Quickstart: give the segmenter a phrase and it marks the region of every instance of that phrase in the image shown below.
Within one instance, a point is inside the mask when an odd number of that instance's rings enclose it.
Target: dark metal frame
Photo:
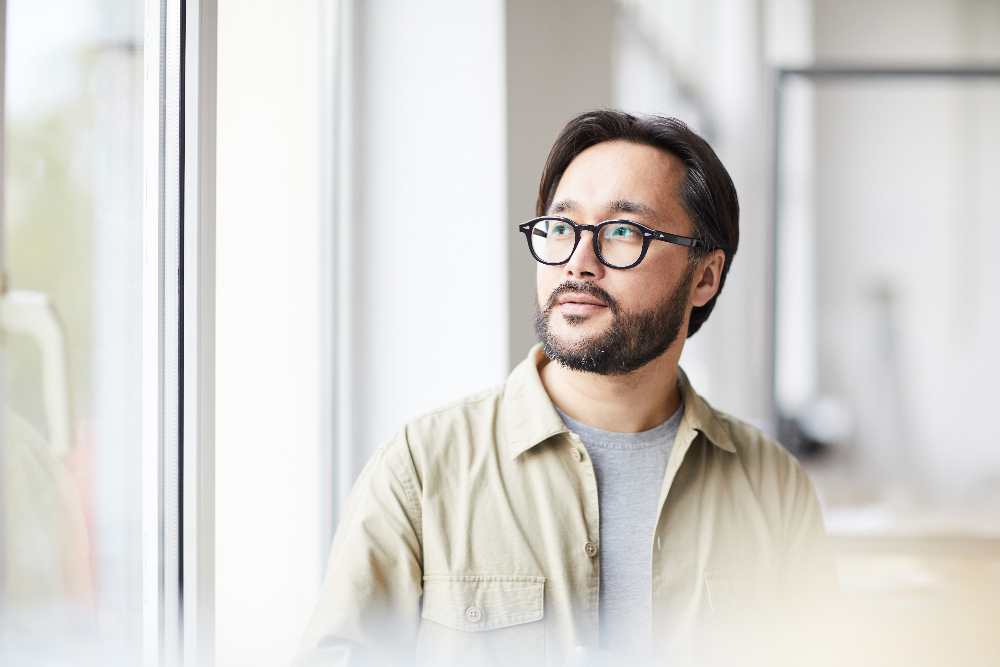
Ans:
[[[919,67],[815,66],[796,68],[776,68],[772,70],[771,145],[772,172],[771,211],[768,245],[771,254],[768,260],[768,330],[766,371],[769,375],[767,387],[768,405],[772,426],[777,434],[782,415],[778,414],[776,365],[777,349],[777,263],[780,232],[781,160],[782,115],[785,83],[792,77],[817,82],[855,81],[870,80],[941,79],[975,80],[984,79],[1000,79],[1000,67]]]
[[[650,244],[651,240],[658,240],[687,247],[706,247],[705,242],[697,239],[671,234],[652,229],[633,221],[625,219],[608,220],[594,225],[581,225],[567,218],[559,216],[541,216],[519,225],[519,230],[524,234],[528,244],[529,250],[536,261],[545,265],[556,266],[568,263],[580,243],[582,231],[589,231],[593,233],[593,249],[599,261],[607,267],[615,269],[628,269],[637,266],[644,258]],[[639,228],[643,233],[643,246],[639,257],[635,262],[626,266],[616,266],[607,262],[601,255],[598,240],[599,233],[602,228],[612,224],[628,224]],[[547,262],[538,257],[533,248],[531,237],[535,223],[549,220],[559,221],[571,225],[575,233],[575,240],[573,248],[566,260],[559,262]]]

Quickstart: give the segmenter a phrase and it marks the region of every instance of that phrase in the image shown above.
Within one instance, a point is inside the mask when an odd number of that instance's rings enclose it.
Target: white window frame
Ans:
[[[143,295],[143,665],[212,665],[214,649],[214,496],[215,179],[216,60],[217,0],[147,0],[145,9]]]
[[[8,287],[8,280],[6,268],[6,244],[5,221],[6,199],[5,194],[6,132],[6,41],[7,13],[6,0],[0,0],[0,159],[0,216],[0,298],[6,297]],[[6,543],[7,528],[6,521],[5,493],[0,493],[0,630],[4,629],[7,574],[6,556],[7,552]],[[0,344],[0,481],[5,479],[6,454],[5,449],[5,412],[6,400],[5,396],[6,386],[5,377],[6,353]],[[0,658],[3,652],[0,646]],[[0,329],[0,336],[4,335]]]

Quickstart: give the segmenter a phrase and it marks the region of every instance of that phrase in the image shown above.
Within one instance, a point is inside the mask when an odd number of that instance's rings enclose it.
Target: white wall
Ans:
[[[504,14],[502,1],[437,0],[418,3],[374,0],[354,5],[351,82],[345,82],[348,110],[352,115],[351,159],[342,175],[343,194],[350,199],[342,209],[342,261],[351,263],[341,286],[341,296],[351,303],[340,311],[348,327],[341,342],[341,495],[374,450],[407,421],[425,411],[505,380],[508,363],[504,53]]]
[[[340,109],[325,106],[331,95],[321,80],[330,50],[320,10],[334,2],[222,1],[219,10],[217,449],[217,651],[219,665],[279,665],[290,659],[316,596],[329,543],[324,524],[324,411],[336,410],[339,505],[372,451],[411,417],[504,380],[508,369],[504,25],[503,3],[434,2],[417,4],[383,1],[342,3]],[[334,332],[324,330],[324,293],[325,211],[338,210],[337,260],[338,404],[324,402],[325,345],[332,345]],[[324,124],[335,110],[341,124],[337,174],[326,164]]]
[[[320,337],[321,216],[319,87],[320,83],[320,3],[313,0],[221,0],[219,4],[218,89],[216,519],[217,662],[220,667],[288,664],[312,607],[322,568],[321,452],[320,411],[322,352]]]

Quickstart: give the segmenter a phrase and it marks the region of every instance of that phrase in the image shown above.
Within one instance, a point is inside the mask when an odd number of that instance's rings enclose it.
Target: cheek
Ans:
[[[629,270],[630,288],[641,291],[652,296],[661,292],[672,282],[672,276],[669,267],[666,263],[650,263],[649,267],[641,265],[635,270]]]
[[[557,267],[551,267],[538,263],[536,273],[536,293],[539,303],[543,304],[549,295],[560,283],[562,276],[561,271],[552,270]]]
[[[679,277],[668,271],[652,267],[641,273],[632,273],[633,270],[627,271],[628,276],[617,285],[614,294],[624,309],[633,312],[647,310],[654,304],[658,304],[671,295]]]

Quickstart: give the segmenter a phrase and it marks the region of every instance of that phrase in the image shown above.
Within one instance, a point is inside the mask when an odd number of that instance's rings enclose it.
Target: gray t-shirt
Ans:
[[[644,661],[649,659],[651,624],[651,552],[660,495],[667,464],[684,411],[684,404],[664,423],[648,431],[637,433],[621,433],[599,430],[575,421],[556,408],[566,427],[582,439],[591,458],[596,477],[599,505],[600,592],[599,605],[600,648]]]

